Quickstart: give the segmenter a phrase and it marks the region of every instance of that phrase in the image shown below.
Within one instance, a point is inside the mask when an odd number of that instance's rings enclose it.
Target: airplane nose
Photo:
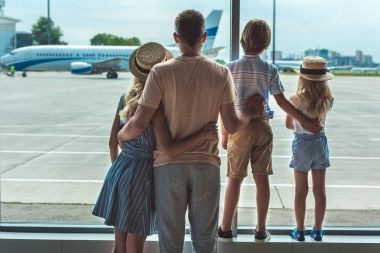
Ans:
[[[0,59],[0,66],[2,66],[2,67],[6,65],[5,62],[5,61],[8,56],[9,55],[4,55],[6,56],[2,56]]]

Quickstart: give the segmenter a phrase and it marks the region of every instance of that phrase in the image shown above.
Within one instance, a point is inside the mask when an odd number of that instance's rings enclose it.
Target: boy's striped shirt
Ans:
[[[226,65],[229,69],[233,77],[237,99],[236,97],[235,107],[238,112],[243,111],[247,105],[248,98],[257,93],[261,94],[265,99],[267,106],[267,114],[269,118],[273,118],[273,111],[271,111],[268,104],[269,98],[269,94],[275,95],[283,93],[284,89],[279,77],[277,68],[273,65],[263,60],[258,56],[253,56],[245,55],[238,60],[230,62]]]

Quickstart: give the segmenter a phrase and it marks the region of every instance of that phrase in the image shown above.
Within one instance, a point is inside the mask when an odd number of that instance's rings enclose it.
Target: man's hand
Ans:
[[[260,94],[256,94],[254,95],[248,99],[247,108],[252,114],[253,116],[258,117],[265,116],[266,112],[266,107],[265,98]]]
[[[260,94],[255,94],[248,99],[246,110],[242,112],[242,117],[248,120],[255,118],[262,117],[266,115],[266,105],[264,97]]]
[[[206,140],[218,140],[218,129],[215,123],[210,123],[204,127],[201,131],[200,133],[203,139]]]

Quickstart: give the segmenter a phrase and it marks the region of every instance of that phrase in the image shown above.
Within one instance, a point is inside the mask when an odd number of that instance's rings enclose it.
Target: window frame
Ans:
[[[39,223],[22,223],[2,222],[0,219],[0,232],[14,232],[37,233],[114,233],[113,228],[105,225],[71,224]],[[230,60],[237,60],[240,56],[240,45],[239,41],[240,33],[240,0],[230,0]],[[380,236],[380,227],[345,227],[325,227],[324,230],[326,235],[345,235],[368,236]],[[235,214],[233,225],[233,232],[235,237],[238,234],[254,234],[255,226],[238,225],[238,219]],[[268,230],[270,230],[273,235],[288,235],[293,228],[292,226],[268,226]],[[186,234],[190,234],[189,226],[186,226]],[[113,57],[110,55],[106,55],[98,55],[98,57]],[[81,57],[77,52],[73,57]],[[59,56],[59,54],[51,54],[47,56]],[[86,57],[90,54],[83,54],[82,57]],[[1,203],[0,205],[0,214],[1,212]],[[12,50],[11,54],[15,54]],[[126,57],[123,54],[122,57]]]

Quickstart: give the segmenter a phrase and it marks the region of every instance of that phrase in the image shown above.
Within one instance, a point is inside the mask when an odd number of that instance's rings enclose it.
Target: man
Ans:
[[[233,80],[228,69],[201,55],[201,48],[206,39],[205,26],[205,20],[200,12],[193,10],[185,10],[178,15],[175,20],[175,31],[173,36],[182,54],[178,57],[157,65],[151,69],[136,112],[119,133],[118,137],[121,142],[133,139],[140,135],[148,125],[156,109],[162,104],[172,139],[183,139],[195,133],[211,122],[217,122],[219,113],[227,132],[234,133],[246,123],[236,115],[234,104]],[[158,148],[154,156],[154,165],[155,195],[160,246],[161,252],[170,252],[177,253],[182,252],[185,229],[185,214],[187,209],[191,228],[191,234],[194,252],[216,252],[216,238],[218,217],[220,182],[219,160],[217,146],[218,141],[207,141],[183,154],[173,158],[168,157]]]

